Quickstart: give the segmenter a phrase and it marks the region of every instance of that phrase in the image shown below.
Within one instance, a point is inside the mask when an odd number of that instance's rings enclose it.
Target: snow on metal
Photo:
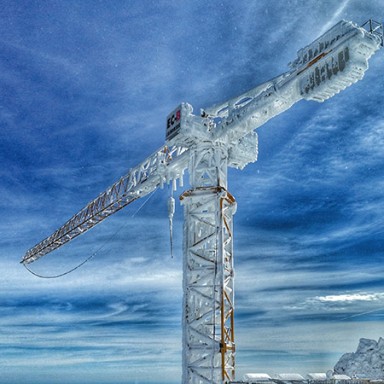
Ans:
[[[216,384],[233,382],[235,375],[234,307],[233,240],[232,217],[236,209],[235,199],[227,190],[227,168],[232,167],[242,169],[248,164],[257,160],[257,135],[254,130],[275,116],[285,111],[301,99],[312,100],[322,102],[362,78],[368,67],[368,58],[383,45],[381,23],[368,23],[368,30],[349,22],[341,21],[319,38],[298,52],[298,57],[290,64],[290,70],[267,82],[223,103],[202,110],[200,116],[194,115],[192,106],[184,102],[167,117],[165,145],[142,162],[73,217],[53,234],[29,250],[23,258],[21,263],[29,263],[56,249],[84,232],[133,201],[170,182],[181,181],[185,170],[189,170],[191,189],[182,194],[181,199],[184,206],[184,262],[183,360],[183,384]]]
[[[212,147],[212,144],[201,145],[191,153],[190,177],[192,189],[181,194],[181,201],[184,206],[184,248],[183,287],[184,291],[183,336],[183,383],[217,383],[233,381],[235,372],[234,313],[233,229],[232,218],[236,208],[235,200],[227,190],[227,161],[226,148],[219,143]]]
[[[87,231],[111,215],[137,199],[143,197],[171,180],[181,179],[185,170],[188,165],[188,158],[186,155],[187,148],[179,147],[174,147],[170,149],[168,146],[164,146],[128,172],[109,188],[71,218],[61,227],[51,235],[27,251],[21,262],[26,264],[31,263],[36,260],[61,246]],[[177,167],[173,166],[177,161]]]
[[[303,381],[305,380],[303,376],[301,374],[295,373],[281,373],[276,376],[276,378],[281,380],[293,382],[291,381]]]
[[[319,38],[309,45],[298,52],[298,57],[292,65],[297,67],[297,72],[300,77],[300,92],[303,98],[322,102],[359,80],[361,80],[365,72],[368,68],[368,60],[375,51],[380,48],[381,42],[380,37],[365,30],[350,22],[341,21]]]
[[[265,373],[248,373],[243,376],[243,381],[246,382],[252,383],[255,382],[268,382],[272,380],[271,376]]]
[[[351,380],[351,377],[347,376],[349,375],[341,374],[334,374],[333,376],[332,374],[332,379],[337,381],[342,380]]]
[[[325,373],[309,373],[308,372],[307,377],[310,380],[323,381],[327,380],[327,374]]]

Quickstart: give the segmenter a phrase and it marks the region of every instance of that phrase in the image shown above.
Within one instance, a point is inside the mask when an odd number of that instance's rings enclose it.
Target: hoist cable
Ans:
[[[61,277],[66,275],[69,274],[82,266],[91,259],[98,253],[96,252],[95,252],[86,259],[80,263],[80,264],[73,268],[63,273],[56,275],[49,276],[41,275],[33,271],[24,263],[23,266],[33,275],[40,278],[48,279],[52,279]]]
[[[111,236],[108,240],[107,240],[94,252],[79,264],[73,268],[63,273],[56,275],[48,276],[39,274],[33,271],[24,263],[23,264],[26,269],[33,275],[40,278],[48,279],[52,279],[61,277],[69,274],[73,272],[81,267],[90,260],[98,254],[106,245],[108,243],[114,238],[115,238],[117,234],[130,223],[126,223],[116,230]],[[148,197],[131,216],[132,218],[136,216],[139,212],[149,201],[157,190],[156,189],[150,193]]]

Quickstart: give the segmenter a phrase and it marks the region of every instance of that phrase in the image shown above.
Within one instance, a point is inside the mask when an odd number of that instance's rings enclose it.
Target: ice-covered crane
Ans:
[[[302,99],[322,102],[361,79],[368,68],[368,58],[383,45],[383,24],[370,20],[361,27],[351,22],[341,21],[309,45],[301,49],[287,72],[235,98],[203,110],[200,115],[194,115],[191,105],[183,103],[168,116],[167,120],[165,145],[135,167],[52,234],[29,250],[22,259],[22,263],[28,264],[56,249],[88,230],[128,204],[169,183],[183,185],[183,175],[188,169],[190,188],[179,197],[184,208],[183,303],[183,373],[182,380],[183,384],[228,383],[234,380],[235,370],[234,303],[233,239],[233,218],[236,208],[235,198],[227,191],[227,168],[232,167],[242,169],[248,164],[257,160],[257,136],[255,129]],[[173,205],[171,201],[170,217],[171,221]]]

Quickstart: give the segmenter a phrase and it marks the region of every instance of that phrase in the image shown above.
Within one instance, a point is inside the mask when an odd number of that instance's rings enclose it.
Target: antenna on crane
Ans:
[[[178,179],[182,187],[184,171],[189,170],[191,188],[181,195],[180,200],[184,207],[183,304],[183,384],[221,384],[233,382],[235,375],[233,233],[233,216],[236,210],[236,201],[227,188],[227,167],[242,169],[248,164],[256,161],[258,153],[256,129],[275,116],[285,111],[302,99],[322,102],[362,79],[368,67],[368,59],[383,46],[383,25],[370,19],[362,28],[351,22],[341,21],[310,44],[299,50],[288,71],[237,97],[203,110],[200,116],[195,116],[191,105],[183,103],[167,117],[165,145],[135,167],[52,234],[29,250],[22,259],[22,264],[28,264],[65,244],[132,202],[171,182],[174,191]],[[171,254],[173,250],[172,226],[173,222],[174,202],[172,194],[168,204],[171,247]]]

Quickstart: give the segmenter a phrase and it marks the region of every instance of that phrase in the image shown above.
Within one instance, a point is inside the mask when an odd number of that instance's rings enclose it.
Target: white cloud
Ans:
[[[384,293],[376,293],[372,294],[364,293],[356,293],[352,294],[341,294],[335,295],[319,296],[315,298],[321,302],[344,302],[365,301],[375,301],[384,299]]]

